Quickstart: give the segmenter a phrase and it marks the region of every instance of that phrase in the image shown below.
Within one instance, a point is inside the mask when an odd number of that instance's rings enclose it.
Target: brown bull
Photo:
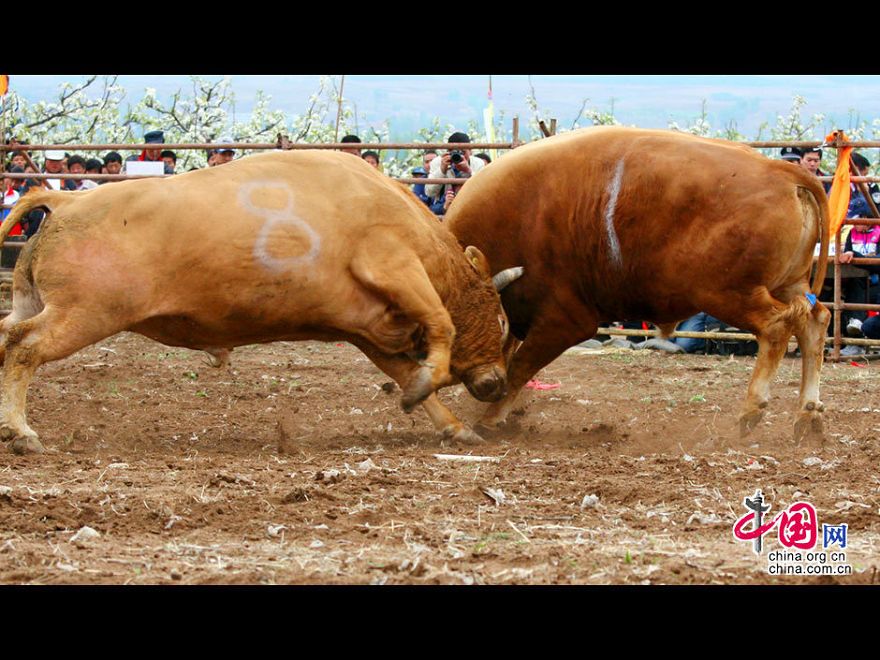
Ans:
[[[746,146],[666,131],[602,127],[571,132],[516,149],[469,181],[450,207],[446,222],[462,244],[478,246],[494,270],[522,264],[526,274],[501,295],[513,335],[524,341],[509,363],[507,396],[487,409],[480,423],[490,429],[504,421],[522,385],[568,348],[593,336],[601,323],[619,319],[653,320],[667,337],[678,322],[702,310],[757,335],[760,350],[739,422],[743,436],[757,425],[769,400],[769,386],[793,333],[803,354],[797,438],[810,431],[821,432],[819,378],[829,311],[815,300],[825,275],[828,246],[828,208],[824,191],[816,178],[784,161],[771,161]],[[811,287],[809,278],[816,241],[821,241],[821,254]]]
[[[40,230],[23,250],[13,276],[13,311],[0,325],[0,360],[5,358],[0,411],[0,436],[18,452],[44,449],[25,418],[26,390],[36,368],[123,330],[134,331],[166,344],[210,351],[221,363],[231,348],[245,344],[310,339],[352,342],[403,388],[402,405],[407,412],[423,401],[433,423],[447,435],[465,440],[472,434],[439,405],[433,391],[460,378],[476,398],[494,402],[506,392],[502,350],[507,324],[484,257],[476,248],[463,249],[414,195],[361,160],[342,153],[312,151],[265,154],[168,179],[127,181],[80,193],[34,191],[24,196],[0,228],[0,243],[23,214],[40,206],[49,212]]]

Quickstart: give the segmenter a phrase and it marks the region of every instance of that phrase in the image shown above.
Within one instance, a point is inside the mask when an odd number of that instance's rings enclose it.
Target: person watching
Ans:
[[[425,192],[425,183],[418,183],[413,185],[412,189],[414,194],[424,203],[430,208],[432,204],[432,200]],[[422,167],[415,167],[411,173],[414,178],[427,178],[427,171]]]
[[[795,165],[801,165],[803,153],[800,148],[788,146],[781,149],[781,159]]]
[[[107,174],[112,174],[117,175],[121,173],[123,162],[121,155],[118,152],[112,151],[106,154],[104,158],[104,167]],[[101,183],[106,183],[109,181],[104,181]]]
[[[27,167],[27,159],[22,151],[13,151],[11,154],[11,165],[19,167],[23,170]]]
[[[60,175],[64,173],[64,163],[65,153],[60,151],[50,150],[45,152],[44,174],[56,174]],[[56,190],[67,190],[74,191],[78,188],[73,180],[58,178],[45,179],[49,186]]]
[[[103,164],[101,160],[95,158],[91,158],[85,161],[85,174],[101,174],[102,172]],[[96,188],[99,184],[98,182],[90,179],[84,179],[77,182],[80,184],[79,189],[84,190]]]
[[[233,161],[235,154],[235,150],[230,148],[222,147],[215,150],[214,161],[214,165],[221,165]],[[233,143],[232,139],[228,138],[222,138],[217,141],[220,143]]]
[[[433,150],[429,150],[423,153],[423,162],[422,166],[425,172],[425,176],[427,176],[427,173],[430,172],[430,164],[438,155],[437,151]]]
[[[484,161],[478,158],[472,158],[471,150],[467,148],[452,149],[431,161],[429,179],[446,178],[467,179],[481,170],[485,165]],[[424,192],[435,200],[430,209],[437,215],[443,215],[451,204],[457,191],[464,183],[459,184],[427,184]],[[470,144],[470,139],[464,132],[454,132],[446,141],[451,144]]]
[[[44,174],[60,175],[56,178],[50,178],[44,180],[46,186],[54,190],[61,190],[76,191],[75,181],[61,178],[64,167],[63,163],[65,156],[64,152],[52,150],[45,151]],[[25,226],[25,233],[29,238],[37,232],[45,216],[45,212],[38,208],[29,212],[22,221]],[[22,196],[32,187],[40,187],[44,185],[37,179],[27,179],[21,189]]]
[[[373,167],[378,170],[380,170],[379,155],[377,152],[368,150],[362,153],[362,159],[364,160]]]
[[[839,258],[840,264],[849,264],[856,258],[876,258],[880,252],[880,224],[870,226],[854,225],[847,236],[844,249]],[[868,271],[868,277],[848,277],[843,280],[843,299],[848,302],[876,304],[880,302],[880,266],[859,264],[858,267]],[[859,186],[851,183],[850,202],[846,218],[863,218],[872,217],[873,213]],[[844,310],[842,320],[846,325],[846,331],[849,336],[859,337],[863,335],[863,324],[868,318],[866,311],[856,310]],[[870,162],[861,154],[853,153],[851,157],[858,176],[869,176]],[[847,345],[841,351],[841,355],[850,356],[864,354],[865,350],[863,346]]]
[[[356,135],[352,134],[348,134],[343,137],[340,142],[348,144],[357,144],[361,143],[360,138]],[[339,149],[344,153],[348,153],[360,157],[361,155],[361,148],[353,147]]]
[[[176,153],[171,150],[163,150],[160,155],[165,164],[166,172],[167,174],[169,169],[171,174],[175,173],[176,165]]]
[[[20,192],[24,183],[23,179],[4,177],[4,190],[3,205],[14,205],[20,197]],[[24,169],[15,165],[10,165],[7,173],[14,174],[20,174],[24,173]],[[3,208],[0,212],[0,220],[4,219],[12,209]],[[18,225],[10,231],[10,235],[21,235],[21,227]]]
[[[25,180],[6,177],[4,181],[3,205],[13,206],[20,198],[20,192]],[[20,249],[13,247],[3,247],[0,251],[0,267],[13,269],[20,253]],[[10,230],[6,240],[13,242],[24,242],[26,238],[23,233],[22,222]],[[15,165],[10,165],[8,171],[11,175],[24,173],[24,169]],[[5,208],[0,211],[0,220],[4,219],[12,210]]]
[[[801,166],[810,173],[818,177],[827,176],[827,174],[821,171],[820,167],[823,151],[819,148],[804,148],[801,160]],[[824,182],[822,183],[827,195],[831,186],[831,182]]]
[[[165,169],[164,174],[173,174],[173,171],[169,171],[167,164],[164,163],[161,157],[162,148],[157,146],[145,148],[140,155],[127,157],[126,161],[159,162],[163,163]],[[154,130],[144,134],[144,143],[148,145],[160,145],[165,143],[164,134],[163,130]]]
[[[68,172],[71,174],[86,174],[86,160],[81,156],[75,155],[68,158]],[[73,182],[76,187],[76,190],[85,190],[98,186],[95,182],[83,179],[74,179]]]

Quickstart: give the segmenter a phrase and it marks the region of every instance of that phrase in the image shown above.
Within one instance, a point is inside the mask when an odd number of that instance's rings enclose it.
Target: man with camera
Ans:
[[[452,149],[441,156],[433,159],[430,164],[429,178],[455,178],[466,179],[482,169],[485,165],[484,160],[472,158],[471,149]],[[425,194],[435,200],[430,209],[437,215],[443,215],[449,207],[457,191],[464,184],[425,184]],[[463,132],[455,132],[448,138],[447,142],[457,144],[469,144],[471,139]]]

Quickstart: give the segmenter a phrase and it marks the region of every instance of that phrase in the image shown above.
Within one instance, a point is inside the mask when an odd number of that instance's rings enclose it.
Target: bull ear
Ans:
[[[472,267],[485,279],[490,278],[490,270],[488,261],[481,251],[476,246],[468,246],[465,250],[465,255]]]

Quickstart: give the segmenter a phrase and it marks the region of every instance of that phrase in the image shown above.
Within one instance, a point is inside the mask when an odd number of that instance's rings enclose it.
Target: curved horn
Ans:
[[[499,272],[493,278],[493,283],[498,292],[502,291],[507,286],[524,274],[524,267],[512,267]]]

